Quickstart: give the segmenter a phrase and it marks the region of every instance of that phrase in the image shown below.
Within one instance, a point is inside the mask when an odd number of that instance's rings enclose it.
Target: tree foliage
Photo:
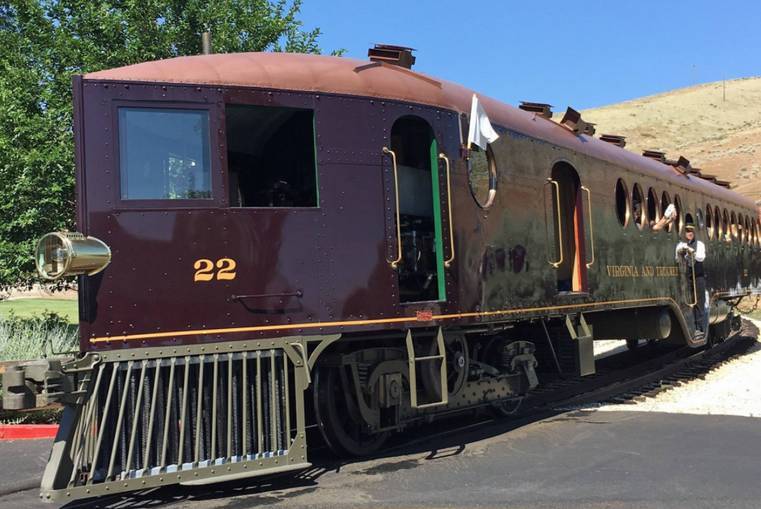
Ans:
[[[298,17],[302,0],[10,0],[0,4],[0,287],[34,282],[32,247],[41,234],[58,229],[74,229],[74,155],[72,129],[71,75],[151,60],[201,53],[201,32],[211,31],[214,52],[280,51],[319,53],[319,29],[304,30]]]

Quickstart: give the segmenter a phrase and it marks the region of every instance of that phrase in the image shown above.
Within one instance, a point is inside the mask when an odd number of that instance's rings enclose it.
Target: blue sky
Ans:
[[[416,48],[416,70],[459,83],[511,104],[524,100],[552,103],[558,111],[569,105],[579,109],[604,105],[699,83],[761,75],[761,0],[708,0],[531,1],[374,0],[304,0],[300,17],[307,28],[319,27],[324,32],[319,42],[325,51],[344,47],[349,57],[365,59],[368,47],[375,43],[399,44]]]

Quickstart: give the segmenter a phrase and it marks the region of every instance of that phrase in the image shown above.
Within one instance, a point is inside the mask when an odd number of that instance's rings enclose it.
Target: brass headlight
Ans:
[[[55,232],[44,235],[37,244],[35,260],[38,272],[44,279],[55,280],[68,275],[94,275],[101,271],[111,262],[111,249],[102,241],[94,237],[88,237],[76,232]]]

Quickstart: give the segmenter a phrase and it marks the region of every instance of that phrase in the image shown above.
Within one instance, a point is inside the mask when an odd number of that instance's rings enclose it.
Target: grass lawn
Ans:
[[[46,311],[51,311],[56,313],[67,319],[71,324],[78,324],[78,302],[75,300],[32,298],[28,299],[18,299],[0,302],[0,319],[8,314],[12,311],[16,316],[23,317],[31,317],[40,315]]]

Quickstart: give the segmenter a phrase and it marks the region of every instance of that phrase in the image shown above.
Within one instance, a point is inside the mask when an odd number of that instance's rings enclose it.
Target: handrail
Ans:
[[[547,262],[555,268],[557,268],[564,262],[563,246],[562,229],[560,207],[561,207],[559,185],[556,181],[551,178],[547,178],[545,185],[550,184],[554,187],[555,191],[557,219],[557,230],[559,254],[560,256],[559,260],[553,262],[548,259]]]
[[[590,262],[586,263],[586,267],[589,268],[594,264],[595,260],[595,255],[594,236],[592,214],[591,195],[591,191],[585,186],[581,186],[581,189],[587,194],[588,212],[590,232],[590,241],[592,258]]]
[[[690,271],[692,276],[693,298],[694,299],[692,303],[688,303],[688,306],[693,307],[697,305],[698,301],[696,282],[695,269],[695,263],[694,254],[689,257]]]
[[[450,251],[450,257],[444,261],[444,266],[450,267],[455,258],[454,237],[454,233],[452,215],[451,183],[450,172],[450,162],[448,157],[442,152],[437,157],[445,162],[447,182],[447,205],[449,225]]]
[[[384,146],[382,150],[384,154],[389,154],[392,159],[392,163],[394,178],[395,200],[396,235],[397,251],[397,257],[393,260],[385,260],[390,264],[392,268],[396,269],[402,258],[401,231],[400,226],[400,206],[399,202],[398,179],[397,161],[395,152],[387,147]]]

